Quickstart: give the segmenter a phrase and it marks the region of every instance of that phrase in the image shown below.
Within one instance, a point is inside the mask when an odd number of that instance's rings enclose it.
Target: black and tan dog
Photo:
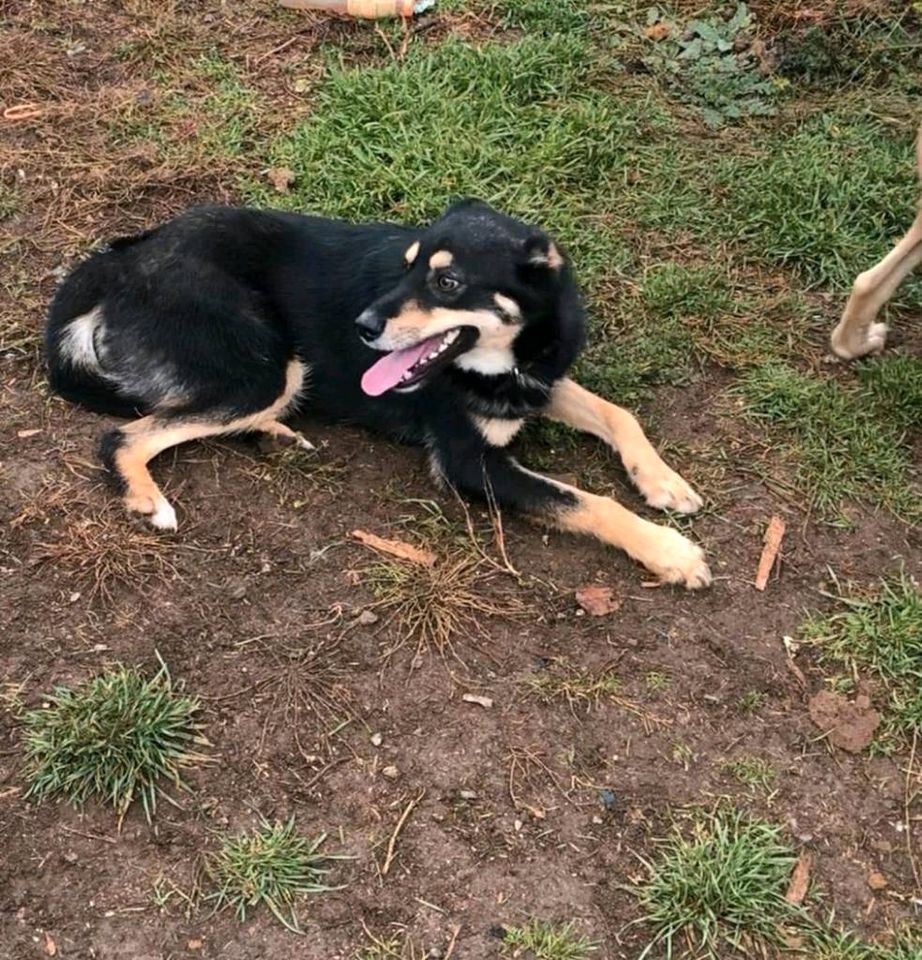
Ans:
[[[136,419],[102,436],[101,457],[123,494],[125,506],[163,530],[176,528],[176,513],[153,479],[147,465],[158,453],[183,442],[211,436],[255,431],[310,447],[285,421],[304,405],[334,420],[361,424],[402,440],[425,445],[436,477],[471,495],[490,495],[499,504],[562,529],[591,535],[624,550],[664,580],[696,589],[710,584],[710,574],[700,548],[674,530],[640,518],[615,502],[525,470],[507,450],[526,417],[539,414],[595,434],[617,450],[629,475],[651,506],[690,514],[702,503],[688,484],[662,461],[631,414],[587,392],[565,375],[584,343],[585,314],[568,262],[548,236],[477,201],[465,200],[424,230],[389,224],[354,224],[287,213],[218,207],[197,208],[148,233],[115,241],[78,265],[60,287],[51,308],[46,341],[51,386],[58,394],[97,411]]]

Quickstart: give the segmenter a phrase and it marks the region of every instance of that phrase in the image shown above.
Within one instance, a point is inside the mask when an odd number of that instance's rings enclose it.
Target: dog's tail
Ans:
[[[50,309],[45,335],[45,346],[49,386],[51,390],[66,399],[96,412],[117,416],[132,417],[144,413],[144,402],[128,395],[107,373],[105,363],[105,298],[110,286],[108,282],[110,271],[117,267],[118,249],[142,239],[138,237],[115,241],[108,250],[99,252],[77,265],[57,290]]]

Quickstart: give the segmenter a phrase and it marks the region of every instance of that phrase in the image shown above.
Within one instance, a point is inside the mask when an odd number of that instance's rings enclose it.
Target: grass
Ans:
[[[39,801],[59,798],[79,808],[94,800],[113,807],[121,820],[135,800],[140,801],[148,821],[152,821],[163,781],[182,789],[181,771],[205,759],[197,748],[205,744],[196,717],[199,702],[182,694],[182,687],[174,684],[165,665],[151,678],[134,669],[120,666],[73,688],[57,687],[44,707],[27,712],[23,717],[26,775],[29,785],[25,795]]]
[[[572,922],[561,924],[555,924],[533,919],[521,927],[506,927],[503,942],[503,957],[532,957],[536,960],[586,960],[599,949],[599,944],[576,933]]]
[[[372,942],[356,954],[354,960],[422,960],[432,955],[418,947],[413,941],[408,938],[397,936],[390,937],[384,936],[379,937],[372,934],[366,928],[366,934]]]
[[[796,854],[783,840],[781,828],[765,822],[746,818],[743,814],[724,806],[708,811],[696,811],[689,823],[676,827],[671,837],[661,843],[657,860],[646,863],[647,877],[636,889],[645,922],[652,936],[637,960],[642,960],[658,948],[668,958],[689,952],[701,960],[721,960],[727,948],[735,949],[754,943],[774,944],[780,942],[780,925],[792,918],[794,911],[784,898]]]
[[[751,690],[742,695],[737,702],[739,709],[744,713],[752,714],[758,711],[764,705],[766,698],[765,694],[759,691]]]
[[[906,435],[906,425],[918,417],[914,404],[918,389],[918,367],[893,355],[869,362],[864,368],[880,367],[874,373],[865,373],[856,384],[807,374],[784,364],[767,364],[744,372],[738,384],[745,414],[770,430],[778,430],[793,468],[792,484],[811,508],[828,520],[844,520],[841,510],[844,501],[853,500],[887,508],[909,522],[922,516],[920,490],[914,475],[910,440]],[[896,371],[896,379],[890,378],[889,370]]]
[[[754,756],[743,756],[732,760],[725,761],[722,765],[724,771],[746,786],[767,789],[774,783],[777,774],[773,766],[765,759]]]
[[[263,906],[290,931],[300,933],[296,911],[297,901],[304,896],[321,894],[336,889],[325,882],[333,861],[342,857],[319,853],[326,835],[310,839],[298,833],[293,817],[286,821],[271,822],[263,820],[256,829],[224,840],[219,851],[210,857],[206,865],[206,873],[212,889],[204,898],[218,909],[232,909],[238,921],[245,922],[249,912]]]
[[[528,675],[522,682],[529,691],[540,700],[545,702],[564,701],[572,708],[580,707],[587,710],[603,701],[620,702],[619,694],[623,684],[621,678],[612,670],[606,669],[595,673],[590,668],[574,667],[565,660],[555,660],[545,669]]]
[[[922,937],[908,929],[897,931],[889,942],[871,944],[860,940],[851,933],[835,931],[821,928],[813,932],[809,938],[810,960],[917,960],[922,954]]]
[[[525,610],[524,602],[512,593],[494,588],[495,571],[483,558],[464,548],[440,558],[431,566],[398,561],[382,561],[367,569],[364,575],[375,597],[374,607],[387,614],[387,624],[395,626],[397,639],[385,653],[390,655],[408,643],[415,643],[418,653],[434,647],[440,653],[452,651],[455,640],[464,635],[478,635],[483,632],[482,619],[491,616],[513,618],[520,616]]]
[[[837,665],[850,677],[865,674],[884,690],[884,718],[877,742],[885,748],[892,748],[922,733],[922,596],[917,585],[905,573],[882,582],[874,592],[840,598],[846,610],[826,616],[812,616],[801,627],[802,636],[817,647],[824,661]]]

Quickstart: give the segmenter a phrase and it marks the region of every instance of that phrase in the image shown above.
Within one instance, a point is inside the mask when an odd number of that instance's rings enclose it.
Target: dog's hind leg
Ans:
[[[637,419],[628,411],[604,400],[567,378],[558,382],[552,390],[549,404],[543,412],[549,418],[597,436],[618,452],[627,472],[650,506],[660,509],[686,513],[696,512],[702,506],[702,499],[683,478],[665,463],[645,435]]]
[[[833,352],[845,359],[852,359],[865,355],[879,353],[886,343],[887,325],[876,321],[879,311],[893,295],[904,278],[922,263],[922,211],[921,210],[909,231],[883,260],[871,269],[859,275],[856,279],[842,318],[830,337]]]
[[[171,414],[167,411],[137,420],[104,435],[99,446],[101,459],[122,494],[125,507],[130,512],[148,516],[152,525],[160,529],[173,530],[177,526],[175,510],[165,497],[150,474],[148,463],[161,452],[186,442],[207,437],[249,432],[259,432],[312,448],[306,439],[280,422],[278,418],[295,402],[304,383],[305,369],[301,361],[291,360],[286,370],[284,390],[269,407],[248,414],[222,417],[216,414]]]

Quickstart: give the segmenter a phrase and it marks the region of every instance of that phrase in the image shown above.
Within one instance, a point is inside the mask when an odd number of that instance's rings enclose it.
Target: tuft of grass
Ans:
[[[922,516],[920,491],[913,478],[910,446],[900,420],[916,416],[897,386],[883,386],[887,373],[868,375],[856,386],[805,374],[783,364],[772,363],[744,371],[738,387],[744,401],[744,412],[755,420],[780,427],[786,439],[786,453],[795,464],[794,482],[814,508],[827,520],[841,519],[841,506],[845,500],[863,501],[886,508],[907,521]],[[902,379],[915,383],[903,370]]]
[[[809,934],[810,960],[917,960],[922,954],[922,935],[909,929],[897,931],[890,943],[866,943],[850,932],[832,930],[825,928],[817,928]]]
[[[765,759],[754,756],[744,756],[731,760],[725,761],[722,765],[723,769],[741,783],[750,787],[760,787],[767,790],[778,776],[773,766]]]
[[[652,937],[637,960],[642,960],[659,946],[669,959],[687,949],[703,960],[721,960],[728,945],[733,950],[755,941],[770,944],[780,942],[780,925],[796,914],[784,897],[796,856],[794,850],[782,841],[780,826],[745,817],[741,812],[723,806],[707,811],[697,811],[687,829],[677,826],[671,837],[662,842],[656,862],[646,862],[648,876],[635,890],[643,911],[642,921],[651,928]]]
[[[652,691],[658,691],[666,688],[670,686],[672,682],[672,678],[667,674],[655,671],[651,671],[645,675],[645,682],[648,689]]]
[[[922,357],[894,354],[889,355],[859,364],[857,370],[859,381],[871,403],[882,410],[885,417],[896,429],[905,430],[922,427]]]
[[[575,933],[573,921],[562,924],[555,924],[539,920],[533,919],[521,927],[506,927],[503,942],[503,957],[519,957],[525,951],[536,960],[584,960],[599,949],[598,943]]]
[[[525,608],[523,602],[512,593],[492,589],[496,571],[481,557],[468,550],[459,550],[437,560],[432,566],[396,561],[382,561],[366,570],[365,575],[376,599],[373,606],[384,611],[397,629],[398,640],[386,653],[391,654],[409,642],[415,643],[419,652],[434,647],[440,653],[453,650],[453,640],[466,633],[482,633],[481,618],[492,616],[514,618],[521,615]]]
[[[329,886],[324,879],[330,871],[330,862],[344,857],[319,853],[325,834],[310,840],[298,832],[292,816],[285,822],[263,820],[256,829],[224,840],[219,850],[209,858],[206,864],[206,874],[213,889],[203,900],[214,903],[216,910],[231,908],[240,922],[245,922],[249,912],[263,905],[281,923],[292,932],[301,933],[296,914],[296,903],[302,896],[322,894],[338,888]]]
[[[556,660],[546,669],[528,675],[521,681],[529,691],[544,702],[565,701],[571,709],[581,707],[587,710],[603,701],[620,702],[619,693],[622,687],[622,679],[612,670],[606,669],[596,673],[588,668],[574,667],[564,660]]]
[[[753,690],[747,692],[741,696],[737,702],[740,710],[745,713],[754,713],[765,703],[765,694],[759,691]]]
[[[182,687],[174,684],[163,661],[154,677],[147,677],[135,669],[119,666],[74,688],[58,687],[48,699],[48,705],[26,713],[22,718],[28,787],[26,795],[37,800],[60,799],[80,808],[93,799],[113,807],[121,820],[134,800],[140,801],[149,822],[154,817],[162,780],[183,789],[182,770],[206,759],[196,748],[207,744],[196,721],[199,702],[182,694]]]
[[[810,617],[800,629],[804,639],[817,646],[824,660],[839,664],[850,677],[862,672],[881,684],[886,691],[887,703],[878,743],[885,748],[897,745],[915,733],[922,735],[922,595],[917,584],[904,573],[883,582],[874,593],[840,598],[847,610],[832,615]]]

